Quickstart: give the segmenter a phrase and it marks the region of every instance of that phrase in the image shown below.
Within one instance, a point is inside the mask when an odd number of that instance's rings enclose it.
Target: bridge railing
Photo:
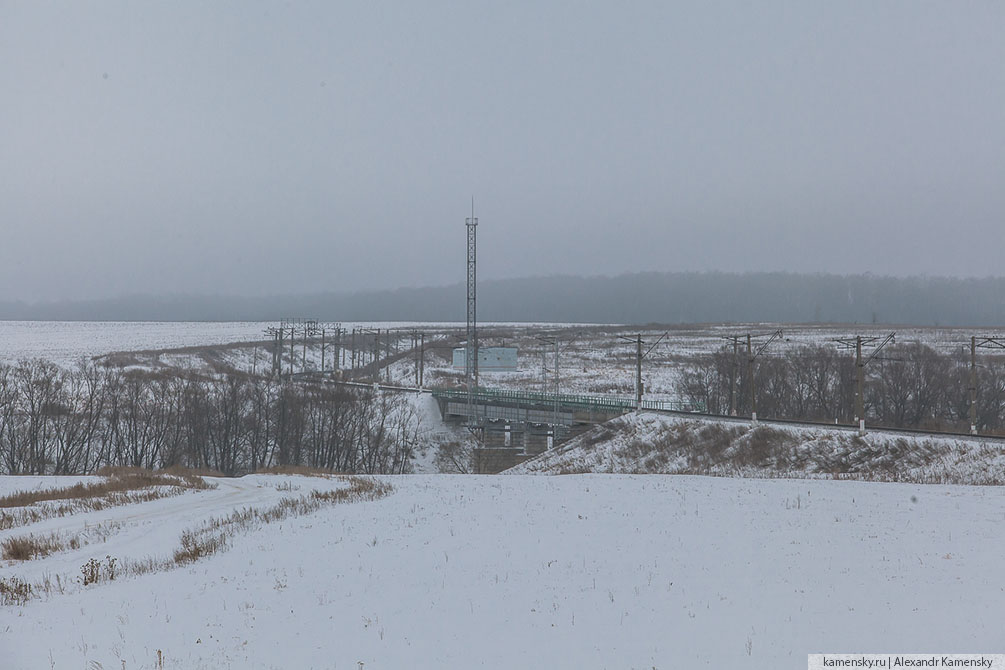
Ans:
[[[631,411],[637,408],[634,398],[618,396],[564,394],[552,394],[536,392],[480,388],[472,394],[474,401],[484,403],[501,402],[550,406],[557,403],[560,407],[589,410],[620,411]],[[691,412],[705,412],[704,404],[675,400],[643,400],[639,409],[649,410]],[[440,398],[462,400],[467,398],[467,390],[432,390],[432,396]]]

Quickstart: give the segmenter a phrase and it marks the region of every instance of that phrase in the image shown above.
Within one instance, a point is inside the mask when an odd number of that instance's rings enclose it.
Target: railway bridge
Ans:
[[[473,394],[469,405],[467,390],[431,390],[432,395],[437,401],[444,421],[462,422],[475,426],[481,434],[483,446],[475,450],[474,472],[486,474],[498,472],[540,453],[587,430],[594,425],[638,409],[686,412],[704,411],[703,407],[677,401],[647,400],[637,403],[634,398],[611,396],[542,393],[479,388]]]

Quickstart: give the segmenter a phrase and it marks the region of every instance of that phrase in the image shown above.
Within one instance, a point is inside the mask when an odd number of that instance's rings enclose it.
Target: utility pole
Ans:
[[[298,333],[303,336],[301,357],[302,371],[307,370],[307,354],[308,340],[312,337],[316,337],[320,331],[322,340],[322,369],[324,368],[325,352],[325,331],[319,327],[319,321],[299,319],[283,319],[278,326],[270,326],[264,331],[272,337],[272,367],[271,372],[273,376],[281,377],[283,373],[282,357],[285,349],[285,337],[289,336],[289,363],[288,374],[293,375],[297,358],[296,353],[296,337]]]
[[[862,336],[856,336],[856,356],[857,378],[855,420],[859,427],[859,435],[865,434],[864,401],[864,374],[865,366],[862,361]]]
[[[637,334],[636,343],[637,347],[636,352],[636,379],[635,388],[636,394],[635,401],[637,410],[641,408],[641,402],[643,394],[642,377],[642,360],[643,356],[642,351],[642,344],[641,333]]]
[[[273,372],[277,377],[281,377],[282,371],[281,359],[283,350],[283,345],[284,329],[282,326],[277,330],[276,341],[276,345],[274,352]]]
[[[976,351],[979,348],[1005,348],[1005,338],[997,337],[984,337],[978,338],[972,335],[970,348],[971,358],[970,391],[970,405],[969,409],[970,429],[970,434],[977,435],[977,374]]]
[[[751,424],[757,425],[756,385],[755,380],[755,359],[760,356],[773,341],[782,337],[782,329],[769,334],[758,335],[746,334],[747,348],[748,378],[750,387],[751,403]],[[752,348],[752,338],[769,336],[769,339],[762,344],[755,352]]]
[[[747,351],[747,364],[748,379],[751,396],[751,420],[752,424],[757,424],[756,409],[756,386],[754,378],[754,370],[753,365],[755,357],[752,353],[752,337],[749,332],[746,337]]]
[[[558,339],[556,338],[554,342],[554,385],[555,393],[553,407],[553,424],[557,426],[558,422],[559,404],[560,377],[559,368],[559,352]]]
[[[411,332],[411,348],[415,357],[414,368],[414,382],[417,388],[419,383],[419,373],[418,341],[417,332],[413,329]]]
[[[478,425],[477,418],[473,415],[476,410],[474,400],[474,392],[478,385],[478,352],[477,329],[477,273],[476,258],[477,242],[476,237],[478,221],[474,214],[474,203],[472,197],[472,206],[471,217],[466,219],[467,242],[466,281],[466,333],[465,364],[465,376],[467,391],[467,412],[470,426]]]
[[[642,361],[664,338],[668,336],[669,331],[665,331],[658,339],[644,354],[642,350],[643,341],[641,332],[637,333],[633,336],[619,336],[619,339],[635,343],[636,347],[635,403],[637,410],[641,409],[643,392],[642,373]]]
[[[424,384],[424,333],[420,333],[420,353],[419,376],[419,388],[423,388]]]
[[[266,329],[266,334],[270,335],[273,341],[272,348],[272,359],[271,374],[274,376],[281,376],[282,371],[281,366],[281,359],[283,347],[283,339],[285,328],[285,323],[282,323],[278,328],[271,326]]]
[[[857,336],[853,338],[840,338],[834,341],[846,348],[855,348],[856,354],[856,376],[855,421],[858,427],[858,434],[863,437],[866,433],[864,399],[865,367],[872,361],[887,344],[895,340],[895,332],[892,332],[883,339],[867,358],[863,359],[862,344],[871,344],[879,340],[879,337],[867,337]]]
[[[557,373],[557,356],[558,338],[550,336],[536,336],[535,339],[542,343],[541,355],[542,361],[541,375],[542,383],[542,392],[548,394],[548,371],[546,361],[547,347],[552,345],[555,349],[555,365],[556,369],[555,376],[555,382],[556,384],[554,392],[557,396],[558,391],[557,382],[558,378]]]
[[[972,335],[970,349],[971,359],[970,382],[970,402],[969,411],[970,435],[977,435],[977,378],[976,355],[976,337]]]
[[[565,346],[560,348],[558,338],[553,336],[536,336],[536,339],[542,343],[542,348],[541,352],[542,360],[542,383],[544,387],[543,392],[547,393],[548,372],[546,364],[547,347],[551,345],[553,353],[553,424],[557,426],[560,406],[560,356],[561,352],[571,346],[573,342],[567,342]]]
[[[307,345],[308,335],[310,330],[310,326],[309,322],[304,322],[302,330],[303,339],[302,344],[302,372],[306,372],[306,359]]]
[[[334,345],[334,359],[332,371],[334,376],[338,374],[341,366],[340,356],[342,351],[341,341],[343,329],[342,329],[341,324],[337,324],[336,329],[336,335]]]
[[[730,386],[729,415],[733,416],[737,416],[736,401],[736,397],[738,358],[738,353],[739,343],[743,336],[724,336],[722,339],[733,342],[733,356],[731,365]]]

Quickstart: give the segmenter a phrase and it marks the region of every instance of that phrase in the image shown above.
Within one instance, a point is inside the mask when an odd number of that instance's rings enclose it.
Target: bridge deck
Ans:
[[[637,409],[685,412],[703,412],[704,408],[688,402],[660,400],[645,400],[637,407],[634,398],[614,396],[559,394],[486,389],[479,389],[472,394],[474,403],[481,405],[492,405],[530,407],[548,410],[557,407],[559,412],[583,412],[617,414]],[[465,402],[468,394],[466,390],[433,390],[432,395],[439,400]]]

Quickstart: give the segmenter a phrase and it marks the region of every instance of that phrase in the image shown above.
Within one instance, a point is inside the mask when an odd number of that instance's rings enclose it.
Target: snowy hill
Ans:
[[[618,417],[554,449],[509,470],[506,474],[624,473],[647,474],[702,474],[724,476],[826,478],[985,485],[1005,483],[1005,445],[1000,442],[912,434],[870,433],[860,438],[854,431],[807,427],[751,426],[748,422],[679,417],[643,412]]]

